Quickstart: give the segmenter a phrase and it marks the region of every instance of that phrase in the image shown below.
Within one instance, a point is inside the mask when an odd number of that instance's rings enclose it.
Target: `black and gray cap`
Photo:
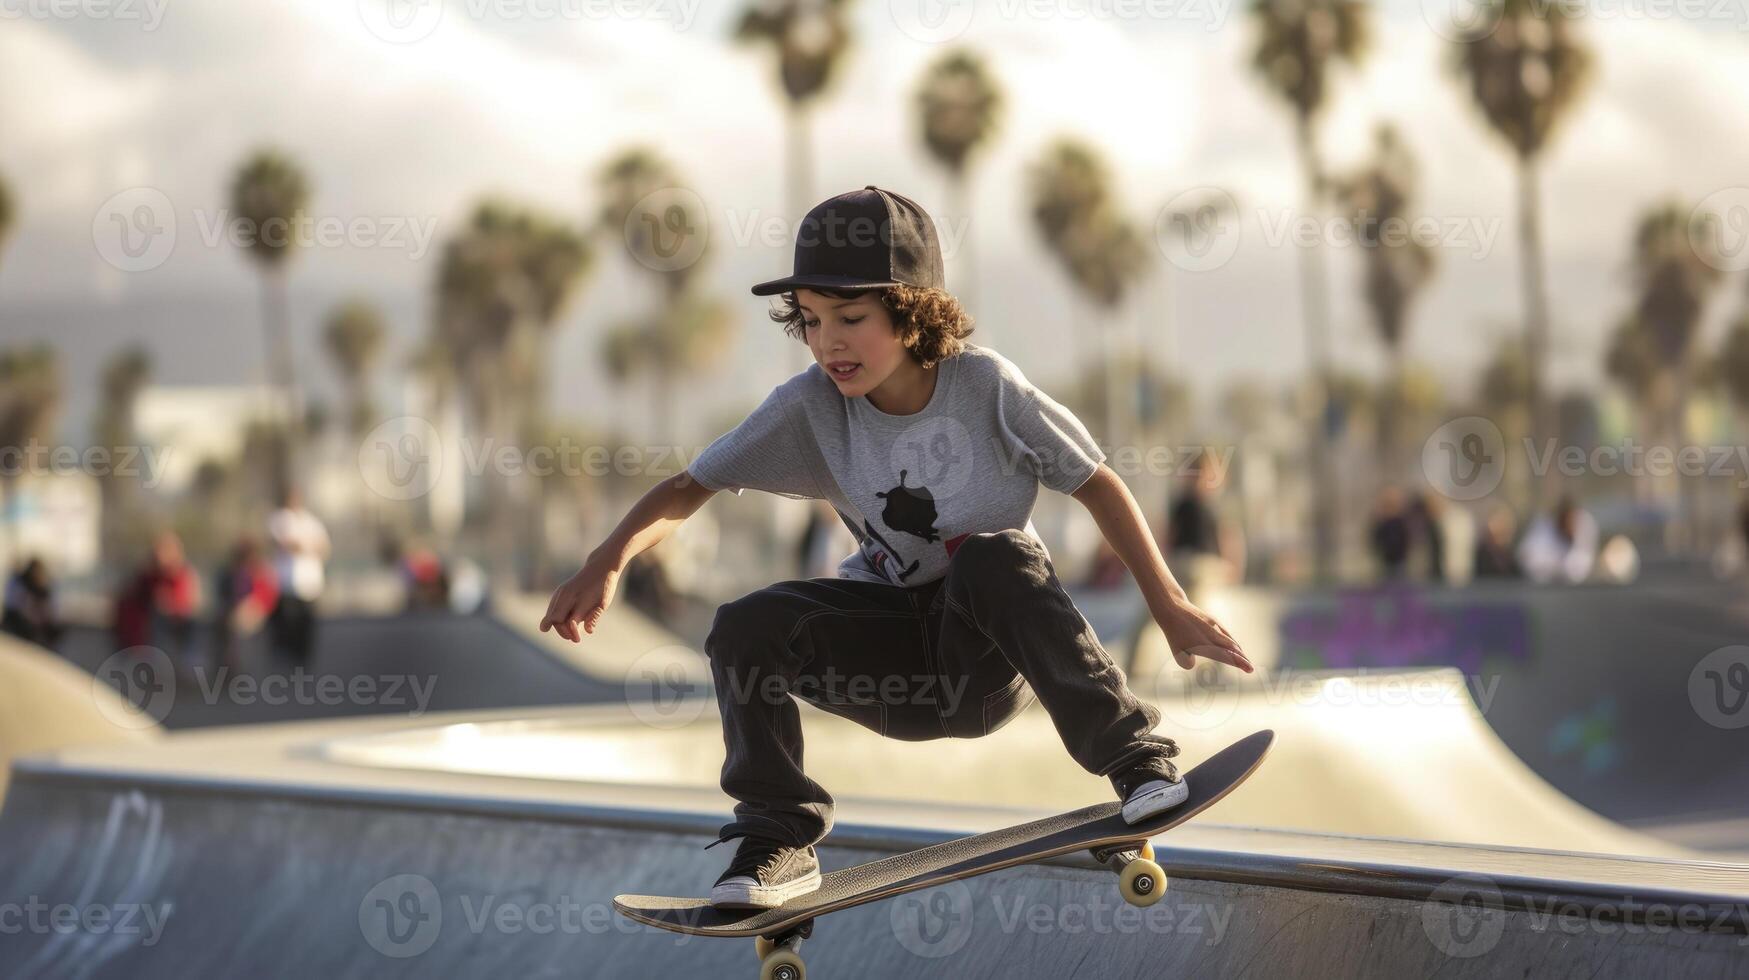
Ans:
[[[855,289],[888,287],[903,284],[921,287],[945,288],[944,264],[934,224],[921,205],[903,195],[870,185],[834,197],[813,208],[798,226],[793,275],[752,286],[753,295],[773,295],[798,288]]]

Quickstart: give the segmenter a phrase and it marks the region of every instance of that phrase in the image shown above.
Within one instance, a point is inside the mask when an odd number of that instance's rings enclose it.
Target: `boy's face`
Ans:
[[[846,398],[863,395],[878,387],[910,358],[910,354],[899,340],[890,316],[877,291],[867,291],[851,299],[841,299],[807,289],[797,289],[796,296],[804,317],[805,336],[813,356]],[[840,366],[854,366],[847,374],[833,369]]]

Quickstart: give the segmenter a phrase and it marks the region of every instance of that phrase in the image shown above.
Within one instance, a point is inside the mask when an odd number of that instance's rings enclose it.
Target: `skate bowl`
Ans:
[[[1202,603],[1240,638],[1261,674],[1280,670],[1346,673],[1444,667],[1460,675],[1487,726],[1507,749],[1560,794],[1614,821],[1654,826],[1749,816],[1749,752],[1743,751],[1749,709],[1749,600],[1740,583],[1687,581],[1670,585],[1537,586],[1524,583],[1471,585],[1462,589],[1406,587],[1285,593],[1253,588],[1211,590]],[[1124,650],[1137,683],[1210,690],[1253,682],[1224,669],[1199,668],[1191,682],[1170,662],[1160,632],[1109,601],[1103,632],[1117,631],[1111,647]]]
[[[13,793],[0,815],[0,893],[19,927],[0,930],[0,976],[163,979],[239,975],[292,978],[757,976],[752,942],[676,936],[615,917],[610,898],[619,892],[698,894],[725,861],[703,851],[724,818],[719,794],[683,785],[593,782],[337,762],[335,745],[403,735],[407,719],[355,719],[178,733],[156,745],[68,749],[18,762]],[[1116,976],[1497,977],[1502,975],[1749,977],[1749,870],[1719,863],[1367,838],[1236,826],[1237,796],[1154,843],[1171,882],[1162,902],[1143,911],[1120,902],[1114,876],[1084,856],[1003,871],[825,917],[802,950],[814,977]],[[1061,810],[845,798],[820,857],[829,870]],[[515,723],[503,714],[427,719],[437,731]]]

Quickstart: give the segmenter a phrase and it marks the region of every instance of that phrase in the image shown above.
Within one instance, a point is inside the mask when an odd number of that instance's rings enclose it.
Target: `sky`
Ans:
[[[790,272],[791,240],[745,233],[785,214],[782,105],[767,52],[727,40],[744,4],[692,0],[441,0],[395,22],[379,0],[0,0],[0,170],[18,198],[18,227],[0,255],[0,343],[49,338],[62,348],[70,393],[66,437],[83,437],[102,360],[125,343],[146,343],[162,384],[229,384],[261,378],[260,285],[242,250],[214,235],[234,168],[259,145],[288,149],[311,175],[313,215],[337,225],[362,221],[371,233],[346,245],[303,248],[290,270],[299,373],[321,394],[336,387],[318,340],[324,315],[349,295],[375,301],[391,320],[393,364],[424,334],[440,245],[482,195],[497,193],[581,222],[596,207],[592,173],[628,145],[651,145],[705,202],[713,236],[704,284],[735,309],[741,333],[730,361],[681,388],[682,437],[708,441],[724,411],[748,407],[801,362],[772,356],[785,342],[748,286]],[[976,242],[978,342],[1000,349],[1048,391],[1101,328],[1041,244],[1025,208],[1026,172],[1054,138],[1078,137],[1105,155],[1123,211],[1148,232],[1167,203],[1198,188],[1219,188],[1237,204],[1236,250],[1207,269],[1158,255],[1131,322],[1147,355],[1209,393],[1239,376],[1285,381],[1304,368],[1296,249],[1275,234],[1298,214],[1299,178],[1288,115],[1248,70],[1252,34],[1242,7],[1211,0],[973,0],[850,0],[853,51],[814,114],[815,201],[871,183],[915,197],[951,241]],[[1542,173],[1558,384],[1595,384],[1608,330],[1632,301],[1628,244],[1637,215],[1668,197],[1732,214],[1726,234],[1749,237],[1749,14],[1734,0],[1685,19],[1660,6],[1598,1],[1580,30],[1598,57],[1596,82],[1549,152]],[[1337,170],[1363,162],[1378,122],[1395,122],[1422,169],[1417,210],[1437,222],[1439,272],[1415,307],[1407,349],[1461,392],[1520,311],[1514,168],[1446,69],[1448,0],[1382,5],[1373,50],[1360,70],[1339,72],[1318,143]],[[970,214],[950,212],[945,176],[919,145],[909,99],[925,66],[955,44],[984,55],[1008,103],[995,140],[976,165]],[[638,310],[648,283],[622,254],[603,254],[556,335],[552,402],[572,415],[640,414],[607,388],[594,352],[603,326]],[[1327,250],[1338,356],[1352,370],[1374,372],[1382,362],[1360,299],[1357,249]],[[174,249],[144,270],[127,271],[113,240],[145,200],[175,215]],[[1736,253],[1709,315],[1705,345],[1742,309],[1748,252]],[[967,277],[957,251],[948,258],[950,289]]]

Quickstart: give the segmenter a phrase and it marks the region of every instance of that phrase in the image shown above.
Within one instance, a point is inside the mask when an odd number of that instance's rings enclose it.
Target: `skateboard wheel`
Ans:
[[[1167,882],[1163,869],[1150,858],[1138,858],[1129,862],[1120,873],[1120,893],[1129,904],[1139,907],[1148,907],[1158,902],[1166,892]]]
[[[788,949],[777,949],[762,960],[761,980],[805,980],[806,974],[805,967],[801,958],[795,951]]]

